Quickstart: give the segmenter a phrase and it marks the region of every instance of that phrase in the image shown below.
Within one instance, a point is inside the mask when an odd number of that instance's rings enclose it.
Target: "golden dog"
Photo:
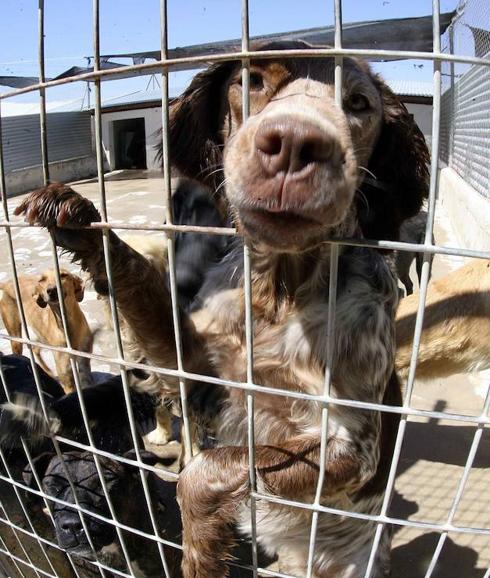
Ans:
[[[19,277],[21,296],[27,323],[32,330],[36,339],[49,345],[65,347],[67,345],[62,323],[59,298],[54,271],[48,270],[39,275],[29,276],[25,275]],[[61,269],[61,281],[70,339],[73,349],[91,353],[93,345],[93,335],[85,316],[79,305],[84,296],[84,285],[82,279],[69,271]],[[9,336],[21,337],[22,333],[21,320],[17,305],[13,281],[0,284],[0,314]],[[65,392],[69,393],[75,390],[75,383],[68,353],[53,352],[57,376]],[[90,358],[76,358],[82,385],[91,385]],[[52,374],[42,358],[39,348],[33,348],[40,365],[48,374]],[[12,341],[12,353],[22,354],[23,347],[22,343]]]
[[[416,374],[417,379],[425,380],[445,377],[453,374],[484,370],[490,367],[490,260],[472,259],[468,264],[429,284]],[[408,375],[419,295],[415,293],[401,300],[397,313],[396,332],[397,349],[395,366],[399,376],[405,379]]]

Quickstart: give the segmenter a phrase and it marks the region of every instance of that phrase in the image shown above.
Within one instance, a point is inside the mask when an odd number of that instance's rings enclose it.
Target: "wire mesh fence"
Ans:
[[[459,63],[444,63],[442,70],[442,88],[443,92],[441,113],[444,120],[441,130],[441,159],[450,166],[478,192],[485,197],[489,197],[490,183],[490,175],[488,161],[490,146],[488,109],[490,97],[490,71],[485,67],[466,65]],[[485,58],[490,55],[490,33],[487,25],[490,15],[488,4],[484,2],[471,1],[461,3],[456,17],[442,38],[442,52],[449,54],[462,54]]]
[[[317,546],[319,517],[322,513],[371,523],[374,537],[364,578],[371,577],[384,529],[389,525],[437,533],[438,539],[424,576],[435,576],[448,535],[490,536],[490,526],[467,526],[454,521],[466,486],[485,427],[489,425],[490,396],[488,392],[479,414],[418,409],[412,401],[430,270],[430,255],[439,254],[490,259],[490,251],[484,246],[479,251],[433,244],[440,149],[443,160],[453,165],[476,190],[487,196],[490,175],[485,157],[489,147],[488,94],[486,87],[481,95],[482,80],[489,75],[488,30],[471,29],[475,43],[473,53],[460,44],[459,28],[476,5],[481,14],[489,14],[484,3],[465,3],[441,44],[439,33],[439,1],[433,0],[433,52],[427,53],[342,48],[342,0],[334,1],[335,45],[331,48],[281,51],[291,57],[335,58],[336,102],[342,103],[343,58],[350,55],[362,57],[419,58],[433,62],[433,121],[427,227],[423,244],[347,239],[335,239],[331,241],[329,295],[336,296],[339,247],[356,246],[418,252],[424,255],[410,369],[402,406],[393,406],[335,397],[330,390],[336,300],[330,297],[326,322],[327,360],[323,393],[318,396],[254,383],[252,290],[250,249],[245,242],[243,250],[245,289],[246,381],[242,382],[192,373],[184,366],[176,274],[174,232],[238,235],[234,229],[193,227],[174,224],[171,209],[171,173],[168,137],[169,125],[169,71],[185,62],[205,63],[240,59],[242,63],[243,119],[249,116],[250,59],[258,55],[249,49],[248,0],[242,2],[242,52],[174,59],[167,58],[167,4],[161,0],[161,62],[126,66],[128,73],[160,67],[162,76],[163,198],[166,207],[165,224],[153,226],[111,222],[106,195],[101,120],[101,82],[122,70],[100,70],[99,1],[93,1],[94,72],[47,82],[44,73],[44,2],[39,2],[39,84],[0,95],[0,113],[3,100],[28,92],[40,91],[40,135],[45,184],[50,182],[45,93],[51,87],[78,80],[93,80],[95,88],[95,145],[97,157],[100,221],[90,226],[102,232],[115,356],[88,353],[72,347],[65,303],[60,298],[60,310],[67,345],[50,347],[32,338],[23,308],[12,231],[28,226],[10,217],[0,137],[0,180],[3,208],[2,226],[5,235],[24,338],[14,338],[2,334],[2,338],[26,344],[45,422],[50,424],[50,413],[35,356],[36,348],[69,354],[86,440],[82,442],[51,434],[53,449],[73,497],[73,502],[46,492],[36,474],[28,445],[22,440],[22,449],[36,479],[29,485],[9,465],[9,457],[0,452],[3,467],[0,479],[12,491],[11,503],[18,502],[27,522],[12,519],[7,504],[1,509],[0,522],[10,531],[8,543],[1,537],[0,550],[6,575],[49,577],[94,574],[138,577],[142,572],[134,560],[134,548],[154,548],[159,570],[154,574],[172,577],[172,550],[181,550],[180,540],[169,540],[160,528],[158,507],[152,487],[152,474],[162,475],[162,469],[147,463],[140,445],[131,394],[129,370],[138,369],[177,380],[180,397],[183,445],[187,456],[193,456],[193,426],[188,406],[186,382],[214,383],[245,392],[248,427],[248,456],[251,550],[250,562],[236,561],[229,564],[254,576],[290,576],[259,565],[256,542],[257,502],[287,505],[311,515],[306,576],[314,576],[314,553]],[[133,361],[124,348],[114,288],[110,234],[113,228],[151,231],[167,235],[169,281],[177,357],[176,369]],[[375,515],[329,507],[322,500],[330,410],[336,406],[400,414],[401,418],[381,511]],[[279,399],[283,397],[320,404],[321,408],[320,475],[311,504],[272,495],[257,485],[255,461],[254,396],[258,393]],[[474,428],[473,439],[449,510],[442,521],[405,519],[391,514],[390,508],[408,422],[411,417],[446,420]],[[129,455],[100,449],[93,435],[76,358],[85,358],[119,367],[127,417],[128,429],[134,453]],[[93,559],[80,566],[80,560],[69,553],[66,559],[48,524],[41,527],[33,517],[29,497],[41,500],[51,517],[54,509],[65,508],[74,512],[88,540]],[[108,475],[107,459],[137,472],[138,490],[133,494],[146,521],[142,527],[127,522]],[[66,449],[91,454],[98,491],[105,506],[102,514],[88,508],[74,480]],[[114,565],[102,561],[90,537],[97,521],[113,527],[123,560]],[[64,294],[55,239],[49,238],[58,295]],[[277,51],[261,51],[260,59],[277,58]],[[2,371],[2,385],[7,402],[11,395]],[[166,479],[177,480],[178,473],[165,471]],[[35,561],[31,558],[32,543],[39,551]]]

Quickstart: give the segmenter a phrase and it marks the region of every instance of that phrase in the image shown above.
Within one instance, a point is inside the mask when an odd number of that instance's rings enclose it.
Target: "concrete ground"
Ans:
[[[409,419],[390,514],[396,517],[421,522],[444,523],[447,519],[476,428],[471,424],[461,425],[448,421]],[[116,225],[124,222],[135,225],[163,223],[164,217],[164,197],[161,178],[149,173],[119,173],[110,174],[106,183],[107,205],[110,220]],[[418,408],[443,410],[477,416],[481,411],[484,397],[490,381],[490,375],[476,374],[471,376],[460,375],[447,379],[415,384],[412,405]],[[439,565],[433,576],[448,578],[482,578],[490,565],[490,538],[480,533],[449,533],[442,552]],[[454,519],[454,525],[472,528],[490,528],[490,435],[485,429],[467,485]],[[440,534],[401,526],[395,534],[393,546],[393,578],[423,578]],[[45,231],[36,228],[20,229],[12,228],[15,258],[19,273],[36,273],[53,266],[49,238]],[[114,341],[111,331],[105,328],[104,313],[94,291],[87,287],[82,307],[93,329],[100,329],[97,335],[94,351],[109,357],[115,354]],[[437,243],[458,246],[443,208],[438,206],[435,235]],[[433,277],[438,277],[463,264],[465,259],[436,256],[433,269]],[[0,230],[0,282],[11,276],[5,230]],[[98,186],[95,180],[74,183],[75,190],[94,200],[98,200]],[[94,362],[92,369],[99,371],[117,371],[116,367],[109,362]],[[23,197],[17,197],[8,200],[10,215]],[[8,341],[0,338],[0,351],[10,352]],[[61,263],[74,271],[78,270],[62,256]]]

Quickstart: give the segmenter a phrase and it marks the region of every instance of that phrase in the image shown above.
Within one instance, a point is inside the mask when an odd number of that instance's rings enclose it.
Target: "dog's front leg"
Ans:
[[[230,560],[230,553],[234,544],[232,526],[237,519],[240,506],[246,499],[248,491],[248,476],[246,448],[236,447],[229,447],[205,451],[193,458],[180,475],[178,485],[178,499],[181,510],[183,529],[183,555],[182,566],[183,578],[222,578],[228,576],[227,560]]]
[[[58,379],[63,389],[65,394],[69,394],[75,391],[75,379],[72,370],[70,362],[70,356],[67,354],[59,352],[54,352],[55,365]]]
[[[116,234],[109,231],[109,245],[112,267],[114,288],[117,304],[144,355],[155,365],[176,368],[176,354],[170,295],[162,275],[147,259],[121,240]],[[46,227],[53,232],[58,245],[72,254],[74,260],[79,261],[82,267],[91,274],[97,291],[101,293],[107,292],[108,284],[103,251],[103,236],[101,230],[81,228],[101,220],[100,215],[92,203],[68,187],[57,183],[32,192],[16,210],[15,214],[24,214],[28,222]],[[185,356],[190,363],[185,365],[193,370],[203,369],[196,364],[196,360],[203,359],[202,349],[189,318],[182,313],[182,328]]]
[[[223,578],[228,576],[227,564],[233,544],[232,526],[236,522],[249,493],[248,474],[248,449],[244,447],[223,447],[202,452],[188,464],[181,474],[178,485],[178,496],[182,514],[183,528],[183,578]],[[320,451],[320,441],[313,436],[293,439],[276,446],[256,446],[256,462],[257,482],[269,493],[286,498],[297,499],[314,494],[318,480]],[[325,478],[323,490],[325,495],[332,495],[341,492],[354,492],[366,481],[365,468],[354,447],[332,437],[328,442]]]

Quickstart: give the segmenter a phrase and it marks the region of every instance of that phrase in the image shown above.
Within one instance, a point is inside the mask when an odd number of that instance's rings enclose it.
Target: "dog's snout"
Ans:
[[[329,162],[335,153],[338,146],[333,135],[308,122],[287,117],[275,117],[277,118],[264,120],[259,127],[255,136],[255,149],[259,160],[266,173],[273,176],[281,172],[292,174],[302,172],[307,166],[312,168],[321,163]]]
[[[72,516],[68,516],[64,517],[60,524],[61,530],[65,532],[70,533],[77,535],[83,532],[83,527],[80,519],[78,515],[74,515]]]
[[[78,515],[69,513],[63,516],[61,520],[58,519],[57,523],[56,534],[61,547],[66,548],[74,548],[79,546],[86,541],[85,533],[80,519]]]

